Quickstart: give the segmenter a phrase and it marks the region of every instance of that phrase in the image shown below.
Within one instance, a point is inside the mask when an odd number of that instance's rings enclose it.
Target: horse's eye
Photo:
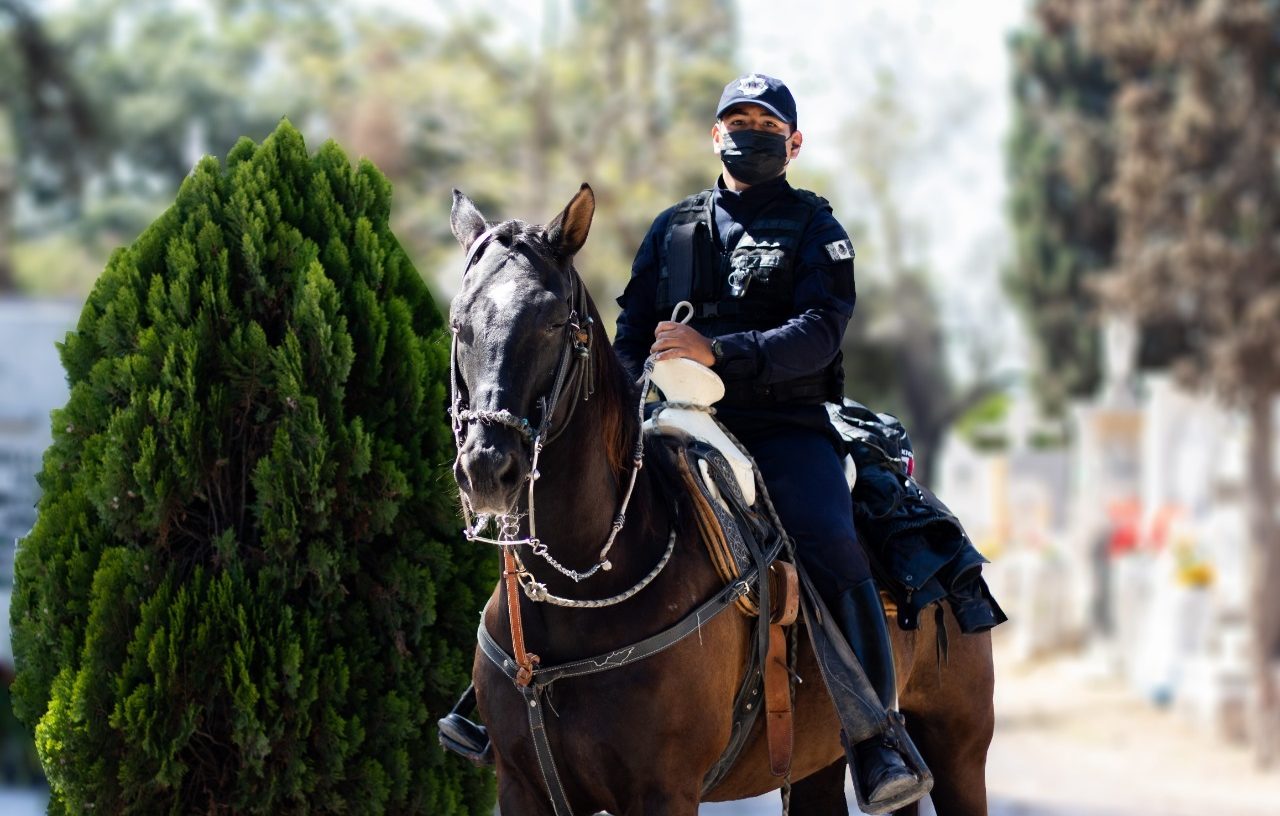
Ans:
[[[553,322],[547,326],[546,331],[548,334],[556,332],[563,329],[567,325],[567,321],[560,321],[558,322]]]

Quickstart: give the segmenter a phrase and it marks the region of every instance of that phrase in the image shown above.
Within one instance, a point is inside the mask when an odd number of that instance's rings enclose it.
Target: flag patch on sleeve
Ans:
[[[825,245],[824,248],[832,261],[840,261],[854,258],[855,254],[849,239],[843,239]]]

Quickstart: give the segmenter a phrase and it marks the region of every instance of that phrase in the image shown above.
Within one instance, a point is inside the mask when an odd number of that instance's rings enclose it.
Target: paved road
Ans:
[[[1206,732],[1194,729],[1179,717],[1136,698],[1120,681],[1102,676],[1090,662],[1078,659],[1063,659],[1031,665],[998,665],[997,730],[989,759],[989,788],[1008,814],[1078,814],[1088,816],[1201,816],[1212,813],[1233,816],[1277,816],[1280,812],[1280,770],[1260,773],[1246,747],[1222,743]]]
[[[987,766],[991,816],[1262,816],[1280,816],[1280,771],[1260,773],[1245,747],[1225,745],[1183,723],[1178,717],[1139,700],[1118,681],[1102,677],[1084,660],[1065,658],[1028,665],[1011,664],[1001,642],[997,641],[997,727]],[[702,816],[774,816],[780,812],[780,800],[776,794],[744,802],[702,806]]]

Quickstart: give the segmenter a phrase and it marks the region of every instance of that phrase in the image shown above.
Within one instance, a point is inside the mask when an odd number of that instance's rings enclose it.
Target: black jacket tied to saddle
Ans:
[[[898,606],[898,624],[905,629],[915,629],[922,609],[945,598],[951,606],[963,633],[984,632],[1007,620],[981,576],[981,565],[988,560],[975,548],[956,516],[929,490],[916,482],[908,472],[913,450],[906,430],[894,416],[875,413],[862,404],[846,398],[841,405],[829,405],[829,414],[858,470],[852,496],[855,522],[860,539],[868,552],[881,587],[890,592]]]

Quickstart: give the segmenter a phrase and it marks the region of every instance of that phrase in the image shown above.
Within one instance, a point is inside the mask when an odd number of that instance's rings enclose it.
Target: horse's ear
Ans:
[[[595,197],[589,184],[583,183],[578,192],[561,213],[547,226],[545,234],[548,244],[562,257],[573,256],[584,244],[588,235],[595,207]]]
[[[454,188],[450,222],[451,230],[465,252],[469,251],[473,242],[486,230],[486,223],[484,218],[471,200],[465,194]]]

